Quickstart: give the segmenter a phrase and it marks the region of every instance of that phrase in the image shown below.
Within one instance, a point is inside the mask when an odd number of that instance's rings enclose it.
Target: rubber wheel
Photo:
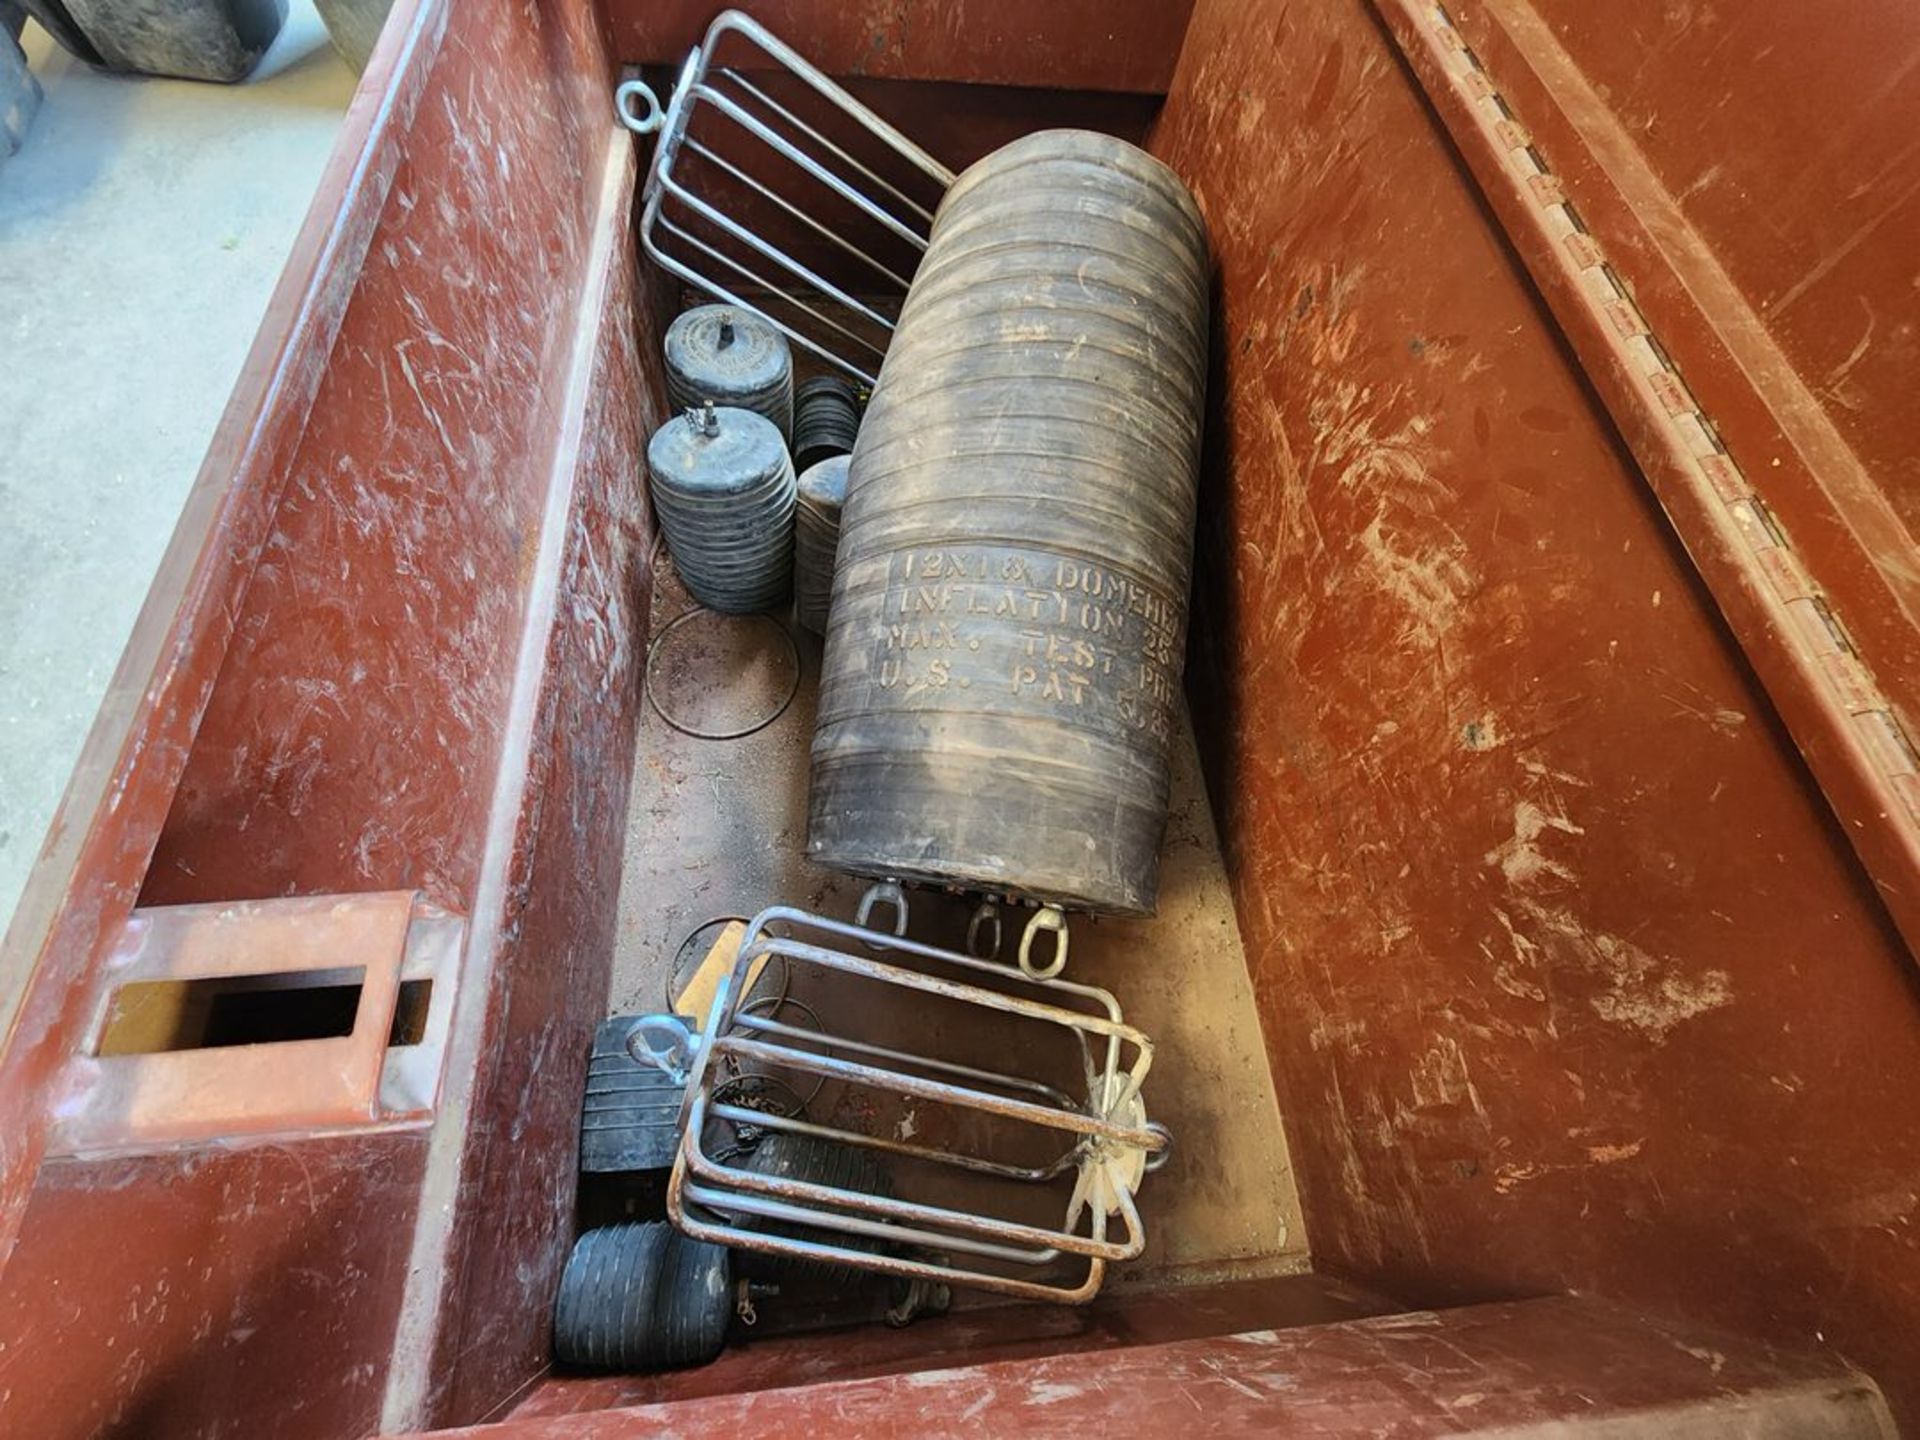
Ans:
[[[730,1263],[724,1248],[686,1239],[665,1222],[615,1225],[588,1231],[576,1242],[562,1277],[555,1308],[554,1354],[561,1363],[582,1369],[642,1371],[703,1363],[715,1357],[723,1346],[731,1307]]]
[[[888,1197],[894,1194],[890,1176],[869,1150],[790,1132],[769,1131],[747,1158],[742,1167],[758,1174]],[[888,1245],[879,1239],[755,1217],[743,1217],[743,1224],[769,1233],[876,1254],[884,1253]],[[868,1273],[826,1262],[783,1257],[774,1258],[783,1267],[847,1278]]]
[[[729,1253],[724,1247],[697,1241],[671,1229],[664,1250],[656,1293],[655,1348],[659,1364],[671,1366],[701,1365],[717,1356],[723,1347],[733,1304]]]
[[[17,0],[23,10],[36,20],[63,49],[87,64],[98,67],[105,64],[100,54],[70,15],[61,0]]]
[[[55,35],[75,54],[109,70],[231,84],[249,75],[284,25],[289,0],[58,0],[58,16],[92,51],[91,57],[74,46],[69,36]],[[46,23],[39,9],[46,0],[35,0],[29,8]]]

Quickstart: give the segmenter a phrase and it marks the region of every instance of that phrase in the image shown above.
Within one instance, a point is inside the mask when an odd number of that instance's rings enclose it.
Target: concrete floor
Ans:
[[[333,52],[309,0],[294,0],[286,27],[249,82],[230,87],[104,74],[71,59],[31,22],[21,40],[46,97],[20,152],[0,164],[0,576],[0,928],[8,921],[313,193],[357,79]]]

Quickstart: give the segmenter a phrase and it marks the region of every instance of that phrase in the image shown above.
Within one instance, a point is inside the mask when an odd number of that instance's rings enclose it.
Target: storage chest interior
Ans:
[[[806,863],[800,848],[818,642],[799,636],[794,697],[763,729],[723,743],[687,736],[645,699],[651,643],[688,605],[655,541],[640,456],[665,411],[658,336],[683,296],[637,253],[643,153],[611,119],[611,85],[627,65],[669,66],[711,18],[703,6],[399,4],[6,949],[4,1344],[34,1362],[0,1402],[23,1433],[395,1433],[695,1399],[793,1392],[916,1372],[929,1394],[870,1391],[869,1425],[947,1403],[936,1373],[1126,1350],[1143,1415],[1180,1389],[1188,1340],[1281,1346],[1277,1332],[1414,1307],[1484,1306],[1576,1291],[1624,1304],[1708,1392],[1801,1379],[1868,1411],[1867,1370],[1911,1420],[1920,1343],[1920,1147],[1903,1102],[1920,1070],[1911,934],[1906,538],[1888,433],[1913,438],[1888,389],[1920,293],[1886,249],[1915,194],[1847,186],[1798,133],[1733,151],[1742,186],[1796,176],[1770,208],[1772,249],[1752,240],[1710,159],[1722,109],[1757,115],[1770,89],[1716,48],[1766,60],[1802,22],[1788,5],[1756,5],[1712,36],[1645,6],[1638,51],[1547,0],[1457,14],[1387,0],[1260,3],[754,7],[771,26],[956,167],[1030,129],[1087,125],[1143,143],[1192,187],[1213,241],[1217,285],[1187,699],[1160,914],[1075,928],[1073,974],[1110,987],[1161,1048],[1146,1098],[1176,1149],[1141,1191],[1150,1249],[1086,1312],[972,1303],[900,1332],[797,1309],[707,1369],[638,1380],[549,1376],[551,1297],[578,1219],[575,1162],[586,1047],[601,1017],[650,1009],[703,922],[782,901],[846,916],[864,884]],[[423,1104],[382,1082],[372,1116],[261,1123],[308,1079],[291,1061],[231,1132],[236,1071],[181,1116],[103,1113],[99,1016],[158,908],[208,904],[265,927],[271,901],[410,893],[414,927],[458,918],[458,953],[399,963],[436,1008],[406,1044],[440,1068]],[[683,631],[657,698],[668,712],[759,718],[784,691],[782,643],[749,625]],[[1885,79],[1847,103],[1853,150],[1891,147],[1914,104],[1912,19],[1887,10],[1804,60]],[[1765,495],[1771,571],[1715,529],[1660,427],[1683,417]],[[1598,330],[1536,226],[1569,205],[1635,304]],[[1844,622],[1859,670],[1812,665],[1791,604]],[[1618,344],[1639,345],[1681,380],[1639,395]],[[1695,52],[1713,94],[1632,56]],[[965,913],[931,896],[915,915],[951,943]],[[1751,1361],[1716,1326],[1813,1357]],[[1498,93],[1509,149],[1466,107]],[[1264,1402],[1204,1374],[1210,1404]],[[1847,705],[1810,687],[1814,672],[1848,676]],[[1542,1386],[1508,1420],[1560,1415]],[[1080,1381],[1009,1370],[1009,1391]]]

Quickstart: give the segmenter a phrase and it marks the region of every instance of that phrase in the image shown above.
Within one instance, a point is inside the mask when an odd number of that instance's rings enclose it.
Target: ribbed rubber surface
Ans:
[[[1192,199],[1171,171],[1131,145],[1085,131],[1031,134],[976,163],[947,192],[853,450],[813,750],[809,845],[813,858],[844,870],[1017,894],[1100,912],[1143,914],[1154,908],[1184,649],[1207,356],[1208,274],[1204,228]]]
[[[732,1304],[729,1256],[724,1248],[690,1240],[664,1222],[616,1225],[588,1231],[577,1240],[562,1277],[555,1310],[554,1353],[559,1362],[579,1368],[640,1371],[702,1363],[715,1357],[723,1346]]]
[[[583,1174],[629,1173],[670,1168],[678,1142],[678,1115],[685,1087],[656,1066],[634,1060],[625,1043],[638,1015],[610,1017],[598,1027],[591,1053],[582,1112],[580,1167]]]
[[[822,636],[826,633],[842,510],[846,493],[849,457],[843,454],[828,458],[806,470],[799,478],[795,525],[794,586],[797,619],[806,629]]]
[[[791,450],[796,471],[803,473],[832,456],[849,454],[856,442],[860,421],[860,409],[857,393],[849,383],[836,377],[820,375],[802,384],[796,392]]]
[[[781,608],[791,592],[796,481],[782,437],[764,416],[742,409],[722,407],[714,412],[717,429],[712,436],[682,415],[669,420],[653,435],[648,448],[651,496],[679,576],[694,598],[711,609],[736,615]]]
[[[669,326],[664,343],[668,397],[677,412],[704,402],[755,411],[775,425],[784,440],[793,434],[794,398],[791,351],[784,336],[759,316],[730,305],[712,304],[682,312]]]
[[[769,1132],[742,1163],[744,1168],[765,1176],[815,1183],[889,1198],[894,1193],[890,1176],[870,1151],[813,1137],[775,1131]],[[872,1253],[879,1253],[884,1247],[880,1240],[754,1217],[742,1217],[748,1227],[780,1235]],[[845,1277],[866,1273],[838,1265],[782,1258],[783,1265]]]

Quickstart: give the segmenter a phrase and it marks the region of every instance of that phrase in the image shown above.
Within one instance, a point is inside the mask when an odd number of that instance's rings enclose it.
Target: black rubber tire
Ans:
[[[757,1174],[891,1197],[894,1191],[889,1174],[868,1150],[804,1135],[771,1130],[744,1161],[744,1168]],[[804,1225],[743,1217],[750,1227],[787,1237],[879,1254],[888,1247],[878,1239],[828,1231]],[[869,1273],[824,1262],[777,1257],[778,1266],[848,1278]]]
[[[556,1309],[553,1352],[563,1364],[592,1369],[627,1369],[642,1363],[646,1351],[645,1330],[650,1327],[660,1264],[669,1227],[661,1222],[639,1225],[619,1225],[588,1231],[578,1239],[563,1274]]]
[[[673,1230],[666,1241],[656,1293],[654,1348],[659,1364],[671,1366],[700,1365],[716,1357],[724,1346],[733,1303],[729,1252],[723,1247],[692,1239]]]
[[[98,51],[70,15],[61,0],[16,0],[23,10],[36,20],[62,48],[77,58],[92,66],[103,66],[104,62]]]
[[[218,83],[236,83],[251,73],[282,27],[288,12],[288,0],[59,0],[65,16],[95,52],[91,62],[110,70]]]
[[[556,1300],[553,1343],[556,1360],[574,1368],[636,1372],[703,1363],[715,1357],[724,1345],[732,1305],[730,1257],[724,1248],[688,1239],[663,1221],[614,1225],[588,1231],[579,1238],[565,1268]]]

